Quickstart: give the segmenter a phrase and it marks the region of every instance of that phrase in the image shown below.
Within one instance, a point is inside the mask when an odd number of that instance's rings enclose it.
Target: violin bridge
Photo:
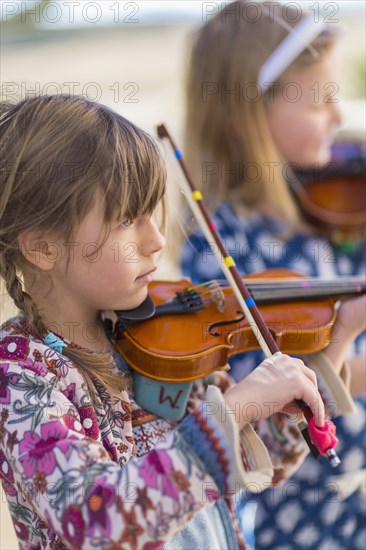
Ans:
[[[225,298],[224,294],[221,289],[219,284],[217,281],[213,280],[214,281],[211,281],[210,289],[211,293],[211,301],[216,304],[216,306],[219,312],[223,312],[224,310],[225,302]]]

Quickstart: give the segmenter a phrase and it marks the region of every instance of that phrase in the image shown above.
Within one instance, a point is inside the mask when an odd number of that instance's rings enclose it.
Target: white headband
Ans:
[[[303,18],[298,24],[277,47],[260,69],[258,79],[258,84],[264,93],[284,71],[298,56],[302,51],[308,47],[311,43],[324,29],[327,25],[324,21],[314,22],[314,14],[310,14]]]

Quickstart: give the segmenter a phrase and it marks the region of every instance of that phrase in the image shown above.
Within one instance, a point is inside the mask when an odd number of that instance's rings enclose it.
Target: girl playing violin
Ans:
[[[165,241],[154,220],[154,213],[164,198],[165,172],[158,149],[150,137],[111,109],[80,97],[64,96],[31,97],[14,104],[2,104],[0,121],[1,171],[0,204],[0,274],[20,314],[0,326],[0,476],[21,548],[244,548],[233,507],[235,493],[245,486],[261,491],[274,477],[288,478],[308,452],[291,415],[277,414],[296,398],[308,402],[318,426],[323,425],[325,412],[314,373],[299,359],[275,355],[265,361],[242,381],[234,385],[226,373],[220,373],[209,382],[197,383],[184,418],[178,422],[167,421],[143,409],[135,402],[130,369],[114,350],[114,333],[107,321],[109,310],[135,308],[143,302]]]
[[[251,273],[273,267],[286,267],[313,276],[363,275],[365,271],[365,242],[359,241],[352,252],[347,252],[319,235],[301,216],[287,183],[295,177],[293,168],[307,169],[328,163],[335,132],[341,120],[336,92],[338,88],[337,28],[314,21],[314,14],[299,13],[298,7],[274,2],[256,3],[241,0],[229,4],[209,19],[198,31],[192,47],[187,83],[186,160],[216,214],[215,223],[240,272]],[[351,372],[351,393],[356,396],[354,415],[338,420],[337,427],[342,443],[343,464],[334,479],[330,480],[328,466],[323,462],[316,465],[309,458],[291,481],[299,501],[295,504],[293,491],[286,492],[282,488],[260,495],[258,504],[256,549],[293,548],[364,548],[366,534],[362,491],[365,463],[362,438],[365,426],[365,362],[361,352],[365,345],[364,336],[357,341],[359,354],[349,359],[347,368],[343,363],[349,342],[365,330],[365,302],[361,299],[346,322],[342,316],[350,305],[341,308],[338,330],[335,334],[338,344],[329,346],[320,360],[330,359],[336,372],[345,380]],[[197,283],[223,276],[202,233],[197,230],[183,248],[182,271]],[[231,361],[234,378],[240,379],[260,361],[262,352],[253,352]],[[322,374],[333,375],[329,366],[322,365]]]

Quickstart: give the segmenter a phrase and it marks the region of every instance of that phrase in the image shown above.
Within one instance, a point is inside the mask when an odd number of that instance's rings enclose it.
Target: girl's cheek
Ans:
[[[111,266],[120,266],[120,264],[136,263],[138,261],[137,256],[137,246],[133,239],[127,240],[123,240],[116,238],[106,243],[103,252],[103,256],[107,264]]]

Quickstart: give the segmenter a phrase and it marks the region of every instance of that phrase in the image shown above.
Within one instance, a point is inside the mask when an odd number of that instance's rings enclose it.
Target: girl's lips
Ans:
[[[137,277],[136,280],[137,281],[145,283],[149,283],[153,280],[152,275],[156,270],[156,268],[153,268],[153,269],[140,276]]]

